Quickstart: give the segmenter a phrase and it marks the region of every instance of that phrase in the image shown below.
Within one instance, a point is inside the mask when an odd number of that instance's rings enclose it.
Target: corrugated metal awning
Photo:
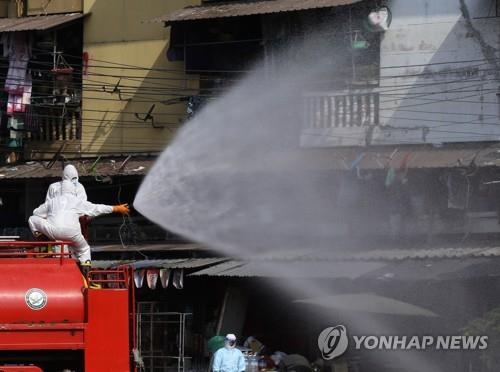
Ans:
[[[129,265],[135,269],[154,268],[183,269],[194,269],[209,266],[220,263],[228,260],[224,258],[186,258],[184,259],[174,259],[140,260],[132,263]]]
[[[394,262],[380,269],[369,273],[363,276],[361,279],[391,281],[410,281],[423,280],[427,281],[467,279],[478,277],[483,277],[500,276],[500,259],[496,258],[480,258],[471,257],[467,258],[440,259],[426,260],[422,259],[418,260],[414,259]]]
[[[352,311],[391,315],[436,317],[437,315],[428,309],[395,299],[382,296],[372,293],[351,293],[349,294],[340,294],[293,301],[296,303],[319,306],[324,308],[350,312]]]
[[[77,160],[69,162],[77,168],[80,177],[117,176],[145,175],[153,165],[156,159],[155,157],[147,158],[140,157],[136,158],[103,158],[98,161],[95,159]],[[32,161],[19,164],[3,166],[0,167],[0,181],[8,179],[52,178],[60,178],[62,175],[62,167],[60,162],[56,162],[50,167],[48,167],[49,162],[38,162]]]
[[[106,269],[124,265],[130,266],[135,269],[152,269],[156,268],[175,269],[196,269],[221,263],[222,262],[227,261],[227,258],[183,258],[179,259],[160,259],[130,260],[118,261],[120,260],[92,260],[92,266],[94,267]]]
[[[452,144],[439,146],[425,145],[412,145],[346,148],[334,148],[330,149],[330,155],[332,162],[332,168],[341,169],[346,169],[353,168],[354,164],[361,169],[384,169],[390,167],[400,167],[404,164],[409,168],[445,168],[466,167],[474,160],[476,166],[483,167],[500,166],[500,147],[496,145],[478,143],[465,145],[461,144]],[[316,152],[323,151],[323,158],[329,150],[325,149],[323,150],[316,150]]]
[[[468,279],[482,277],[500,276],[500,259],[496,257],[487,258],[483,257],[473,257],[451,258],[436,257],[432,259],[420,259],[410,258],[400,261],[333,261],[329,260],[315,261],[232,261],[223,262],[190,274],[190,276],[233,277],[244,277],[248,278],[255,277],[293,279],[347,279],[393,281],[418,281]]]
[[[451,145],[436,147],[423,145],[407,146],[392,146],[357,148],[307,149],[295,151],[285,151],[269,153],[266,164],[255,164],[250,161],[246,164],[241,164],[247,173],[273,171],[322,171],[349,170],[355,165],[361,169],[372,170],[385,170],[389,167],[399,168],[404,162],[409,169],[427,169],[467,167],[473,159],[477,167],[489,167],[500,166],[500,145],[493,145],[477,144],[473,145]],[[125,158],[102,158],[96,164],[92,172],[92,166],[96,159],[90,159],[73,161],[81,177],[128,175],[145,175],[154,164],[156,157],[137,156],[131,158],[124,163]],[[32,162],[0,167],[0,181],[7,179],[52,178],[61,178],[62,170],[59,161],[50,168],[46,168],[49,162]]]
[[[292,262],[274,261],[252,261],[248,262],[240,261],[228,261],[191,274],[191,275],[196,276],[235,277],[256,277],[279,278],[316,278],[333,279],[342,278],[355,279],[369,272],[380,269],[387,264],[380,262],[336,262],[314,261],[296,261]]]
[[[416,249],[378,249],[352,253],[338,253],[336,259],[343,260],[351,260],[370,261],[374,260],[379,261],[396,261],[409,260],[432,259],[443,259],[458,258],[463,259],[471,257],[479,258],[482,257],[500,257],[500,247],[444,247],[440,248]]]
[[[82,18],[86,15],[80,13],[71,13],[67,14],[59,14],[53,15],[35,16],[16,18],[0,18],[0,32],[8,32],[31,31],[39,31],[48,30]]]
[[[438,246],[412,246],[403,248],[393,247],[378,248],[358,247],[355,243],[356,249],[354,251],[352,246],[333,247],[329,250],[307,249],[305,248],[301,251],[282,251],[269,253],[265,255],[259,256],[259,260],[290,262],[297,261],[322,261],[326,262],[347,261],[374,261],[383,262],[396,261],[415,260],[419,261],[426,260],[456,259],[477,258],[493,258],[500,257],[500,246],[464,246],[460,245]]]
[[[260,1],[239,1],[215,4],[210,4],[199,6],[193,6],[178,10],[158,18],[153,21],[172,23],[170,22],[188,21],[219,18],[256,15],[273,13],[297,11],[312,9],[334,7],[353,4],[362,0],[262,0]]]
[[[128,260],[97,260],[93,259],[92,262],[92,267],[95,268],[102,269],[106,269],[115,268],[119,266],[126,265],[134,261]]]
[[[119,252],[191,252],[203,250],[207,248],[199,244],[189,243],[173,243],[167,242],[165,243],[144,243],[136,245],[130,245],[124,246],[121,244],[111,244],[92,246],[92,252],[106,253]]]

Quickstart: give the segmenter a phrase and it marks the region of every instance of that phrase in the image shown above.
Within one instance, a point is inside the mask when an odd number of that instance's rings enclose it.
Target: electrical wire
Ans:
[[[443,82],[435,82],[427,84],[416,84],[410,85],[410,89],[418,89],[432,85],[447,84],[454,83],[449,81],[445,81]],[[423,103],[426,104],[438,103],[447,102],[451,102],[454,100],[448,99],[439,99],[435,100],[432,100],[428,103]],[[134,102],[140,103],[159,102],[152,99],[147,99],[142,101],[140,100],[134,100]],[[84,99],[113,100],[108,98],[108,99],[100,97],[84,96]],[[419,93],[423,96],[427,96],[433,94],[441,94],[444,92],[432,92],[430,93]],[[484,93],[478,93],[465,97],[459,97],[459,99],[474,97],[480,95],[484,95]],[[125,78],[143,79],[145,77],[139,76],[121,76]],[[114,77],[112,78],[121,77],[118,75],[109,75],[99,74],[99,76],[104,77]],[[88,89],[86,90],[84,88],[84,95],[87,92],[97,93],[97,90]],[[396,106],[396,108],[403,107],[411,107],[419,105],[424,105],[422,104],[415,104],[417,105]],[[149,96],[157,92],[150,88],[152,93],[142,93]],[[383,89],[379,94],[383,94],[387,94],[390,90],[385,89],[385,93]],[[455,90],[449,90],[445,92],[459,91],[463,89],[459,87]],[[466,79],[462,79],[460,81],[456,81],[456,83],[463,83],[464,81],[471,81]],[[126,122],[122,120],[122,121],[115,121],[112,123],[121,123],[122,125]],[[37,98],[51,97],[48,95],[44,96],[33,97],[36,99]],[[408,66],[390,66],[393,68],[397,68],[406,67]],[[144,99],[149,97],[140,96],[137,98],[142,98]],[[421,99],[418,97],[411,97],[416,100]],[[485,102],[474,102],[473,103],[482,104]],[[463,61],[455,61],[452,63],[459,63]],[[120,141],[119,145],[123,145],[123,141]],[[478,85],[483,85],[487,83],[483,82]],[[402,100],[397,98],[393,100],[395,101]],[[383,108],[383,110],[389,110],[389,108]],[[395,76],[400,77],[400,76],[395,75],[391,77],[394,78]],[[114,85],[107,83],[111,87]],[[175,71],[177,74],[178,72],[176,69]],[[426,73],[427,76],[430,73]],[[398,87],[402,87],[399,84]],[[126,95],[126,89],[124,93]],[[385,103],[389,101],[383,101]],[[133,123],[133,121],[127,121]],[[135,143],[139,145],[139,142]],[[98,91],[102,94],[103,92]],[[461,101],[455,101],[458,102],[463,102]],[[464,67],[459,67],[462,69]],[[182,96],[181,94],[177,96]],[[98,110],[93,111],[97,112]],[[104,110],[101,112],[105,112]],[[175,123],[176,125],[179,123]],[[125,66],[120,66],[123,67]],[[136,68],[138,67],[133,67]],[[388,87],[383,87],[386,88]],[[401,88],[404,89],[406,88]]]
[[[128,214],[122,214],[122,223],[119,228],[118,232],[121,245],[125,249],[129,247],[129,245],[125,244],[123,236],[125,234],[127,235],[132,234],[132,245],[137,246],[137,232],[131,216]],[[118,204],[122,204],[121,197],[122,185],[120,182],[117,196]],[[140,254],[144,259],[149,259],[149,257],[137,249],[134,249],[136,253]]]

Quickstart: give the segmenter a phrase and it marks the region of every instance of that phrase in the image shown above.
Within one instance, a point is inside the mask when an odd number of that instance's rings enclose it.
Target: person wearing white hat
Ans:
[[[225,338],[224,347],[219,349],[215,354],[212,369],[213,372],[241,372],[245,371],[246,367],[244,355],[240,350],[236,348],[236,336],[233,334],[227,334]]]

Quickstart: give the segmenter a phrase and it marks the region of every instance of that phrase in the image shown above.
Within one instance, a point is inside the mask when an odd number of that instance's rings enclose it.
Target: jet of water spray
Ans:
[[[311,152],[319,151],[300,148],[299,141],[303,115],[302,96],[307,89],[314,89],[318,82],[324,82],[335,75],[331,60],[325,57],[313,61],[309,56],[321,54],[318,50],[325,51],[324,56],[332,56],[331,44],[323,45],[318,41],[293,47],[303,50],[302,58],[297,58],[297,63],[288,61],[286,52],[278,64],[281,70],[269,77],[266,68],[258,67],[228,92],[207,105],[190,121],[181,128],[172,142],[163,152],[141,186],[133,206],[151,220],[169,230],[234,257],[255,257],[285,251],[299,251],[305,248],[333,251],[339,234],[338,222],[344,220],[351,211],[338,200],[332,186],[338,181],[331,170],[319,169],[311,160]],[[322,288],[311,282],[300,287],[286,288],[299,298],[319,296],[335,290],[331,288]],[[374,317],[366,315],[356,323],[375,323]],[[303,45],[314,45],[314,53]],[[435,371],[426,361],[426,370]],[[301,277],[307,277],[308,273],[302,273]],[[410,363],[416,363],[413,355]]]

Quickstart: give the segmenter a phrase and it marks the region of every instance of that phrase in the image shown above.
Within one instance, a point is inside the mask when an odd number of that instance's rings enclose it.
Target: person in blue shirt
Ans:
[[[246,368],[245,359],[243,354],[240,350],[236,348],[236,336],[233,334],[227,334],[225,339],[224,346],[215,352],[212,368],[212,372],[244,372]]]

